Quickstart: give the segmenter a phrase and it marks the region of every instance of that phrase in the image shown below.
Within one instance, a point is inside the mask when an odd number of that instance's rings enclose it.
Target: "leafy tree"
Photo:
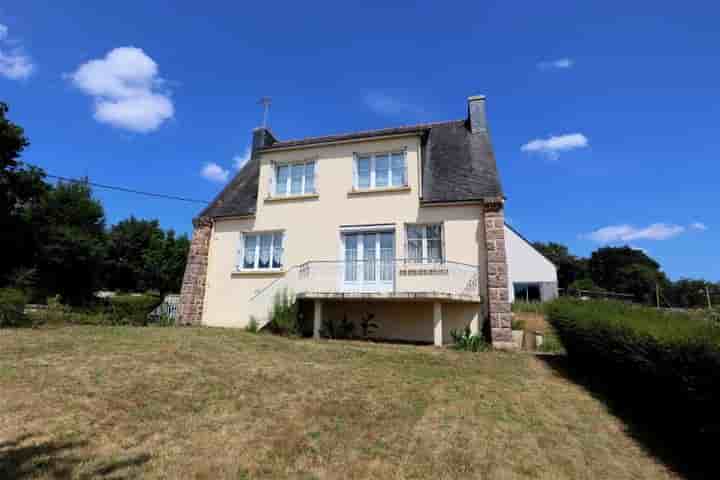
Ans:
[[[559,289],[567,289],[575,281],[588,277],[588,269],[587,260],[570,254],[567,246],[553,242],[546,243],[540,242],[534,242],[532,246],[557,266],[558,282]]]
[[[43,181],[44,173],[36,168],[26,168],[19,159],[21,154],[30,144],[22,128],[7,119],[8,106],[0,101],[0,233],[0,252],[0,284],[10,283],[18,275],[28,278],[21,270],[27,270],[36,245],[31,242],[33,229],[29,222],[28,211],[36,201],[47,193],[47,185]]]
[[[597,292],[603,290],[595,284],[590,278],[583,278],[574,281],[568,286],[567,291],[570,295],[576,295],[580,293],[580,291],[587,292]]]
[[[113,290],[136,291],[143,291],[150,288],[152,281],[151,275],[146,271],[145,254],[151,248],[159,249],[163,241],[164,235],[157,220],[141,220],[132,216],[128,219],[122,221],[111,227],[108,233],[108,261],[106,265],[106,286]]]
[[[182,235],[176,238],[175,233],[172,229],[163,234],[163,238],[152,241],[143,255],[143,260],[145,268],[145,277],[149,287],[158,291],[162,294],[170,292],[180,292],[190,242],[186,235]]]
[[[636,301],[648,301],[653,298],[657,282],[667,284],[668,280],[660,269],[660,265],[642,251],[625,246],[626,247],[607,247],[601,248],[592,253],[589,262],[590,278],[600,287],[609,291],[633,294]]]
[[[179,292],[190,242],[185,234],[177,238],[173,229],[166,232],[161,229],[157,220],[144,220],[131,217],[111,227],[108,233],[108,253],[106,265],[106,287],[114,290],[137,291],[156,290],[161,293],[172,292]]]
[[[717,305],[720,298],[720,288],[716,285],[701,279],[689,279],[685,278],[674,282],[664,290],[664,295],[666,301],[675,307],[694,308],[706,308],[708,302],[707,295],[709,292],[712,305]]]
[[[104,226],[104,210],[99,201],[93,198],[89,185],[81,183],[61,183],[54,188],[50,187],[46,198],[34,205],[30,215],[35,231],[37,249],[34,263],[38,271],[38,287],[47,294],[59,294],[63,301],[74,305],[81,304],[92,298],[92,294],[101,287],[101,274],[106,250]]]

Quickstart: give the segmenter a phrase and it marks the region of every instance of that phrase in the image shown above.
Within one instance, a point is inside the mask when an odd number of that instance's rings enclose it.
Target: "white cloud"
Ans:
[[[708,227],[703,223],[699,222],[695,222],[689,225],[689,227],[693,230],[700,231],[704,231],[708,230]]]
[[[215,162],[210,162],[205,165],[201,171],[201,175],[206,179],[215,182],[222,183],[227,182],[230,174],[229,170],[223,168]]]
[[[36,68],[31,59],[28,55],[24,53],[23,48],[16,42],[8,42],[8,35],[9,30],[7,26],[0,24],[0,75],[13,80],[18,80],[28,78]]]
[[[423,109],[418,106],[382,92],[368,92],[363,99],[364,103],[373,111],[378,114],[386,116],[395,116],[405,114],[419,114],[423,113]]]
[[[242,155],[237,155],[233,156],[233,164],[237,170],[240,170],[249,160],[251,156],[251,148],[248,146]]]
[[[574,60],[565,57],[557,59],[546,61],[542,61],[537,64],[539,69],[543,70],[558,69],[567,69],[571,68],[574,64]]]
[[[134,47],[122,47],[111,50],[104,58],[91,60],[79,66],[77,70],[68,76],[74,85],[85,93],[93,97],[95,102],[95,120],[135,132],[149,132],[157,129],[164,122],[174,116],[174,106],[167,92],[160,91],[163,81],[158,75],[158,64],[141,49]]]
[[[607,226],[596,230],[588,234],[584,235],[584,237],[602,244],[617,242],[625,242],[637,240],[665,240],[676,236],[686,231],[685,227],[679,225],[662,223],[655,223],[643,228],[638,228],[627,224]]]
[[[556,136],[552,136],[546,139],[534,139],[522,146],[521,151],[529,153],[538,153],[546,156],[551,159],[557,159],[560,153],[580,148],[586,148],[589,144],[589,140],[582,133],[573,133]]]

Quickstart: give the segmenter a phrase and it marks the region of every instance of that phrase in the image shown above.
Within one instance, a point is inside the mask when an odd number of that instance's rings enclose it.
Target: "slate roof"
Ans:
[[[422,137],[423,183],[423,203],[457,202],[502,197],[503,195],[491,142],[487,131],[471,133],[468,120],[457,120],[445,122],[430,123],[375,130],[274,142],[270,145],[256,150],[248,162],[200,216],[218,217],[251,215],[255,213],[258,193],[259,161],[260,154],[285,148],[309,146],[331,142],[348,141],[402,134],[419,133]]]
[[[466,119],[434,125],[429,131],[423,147],[423,203],[478,200],[503,196],[495,159],[488,132],[471,133]]]

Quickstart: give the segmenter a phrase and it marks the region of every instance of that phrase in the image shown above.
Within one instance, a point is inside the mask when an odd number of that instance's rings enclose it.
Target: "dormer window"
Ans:
[[[368,154],[358,154],[355,156],[354,169],[354,188],[358,190],[378,188],[399,187],[407,186],[407,182],[405,152],[392,152]]]
[[[280,197],[284,196],[307,195],[315,193],[315,161],[306,161],[306,162],[279,164],[275,166],[275,175],[276,179],[275,186],[274,195]]]

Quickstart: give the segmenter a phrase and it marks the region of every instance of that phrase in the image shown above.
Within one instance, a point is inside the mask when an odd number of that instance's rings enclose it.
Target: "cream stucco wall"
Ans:
[[[284,231],[284,263],[285,269],[312,260],[340,260],[341,226],[391,224],[395,226],[395,251],[398,258],[405,257],[405,224],[417,222],[443,222],[447,260],[480,266],[480,292],[486,292],[482,212],[482,205],[421,207],[419,201],[419,138],[414,136],[386,139],[262,154],[257,211],[255,218],[237,219],[216,219],[211,236],[206,295],[202,323],[206,325],[244,327],[258,306],[248,304],[254,292],[278,278],[278,274],[268,273],[250,275],[236,272],[241,232]],[[405,148],[409,189],[400,191],[352,194],[354,153],[391,151]],[[274,163],[308,160],[315,159],[317,198],[274,201],[267,199]],[[418,316],[408,305],[398,304],[390,307],[398,318],[403,316],[427,323],[432,338],[432,304],[424,304],[428,312]],[[459,308],[453,304],[448,311]]]

